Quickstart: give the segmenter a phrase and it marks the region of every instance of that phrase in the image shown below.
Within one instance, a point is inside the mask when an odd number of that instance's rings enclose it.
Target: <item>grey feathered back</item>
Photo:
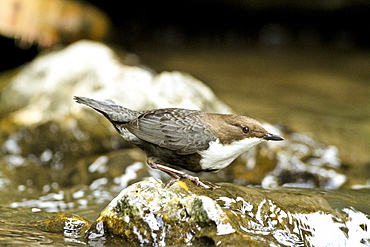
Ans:
[[[208,126],[203,123],[202,122],[199,114],[203,114],[202,112],[191,110],[175,108],[167,108],[165,109],[161,109],[143,112],[139,117],[132,120],[126,127],[129,131],[141,139],[146,141],[177,152],[179,154],[185,155],[195,153],[199,151],[207,149],[209,146],[209,142],[217,139]]]

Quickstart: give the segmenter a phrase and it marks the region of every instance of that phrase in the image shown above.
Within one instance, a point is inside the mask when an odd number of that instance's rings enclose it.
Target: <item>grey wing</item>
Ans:
[[[126,127],[129,131],[138,137],[148,142],[153,143],[165,148],[176,151],[179,154],[183,155],[195,153],[199,151],[207,149],[209,146],[209,142],[216,139],[213,133],[206,125],[199,121],[195,121],[196,116],[193,115],[197,111],[192,111],[181,109],[160,109],[146,112],[130,122]]]

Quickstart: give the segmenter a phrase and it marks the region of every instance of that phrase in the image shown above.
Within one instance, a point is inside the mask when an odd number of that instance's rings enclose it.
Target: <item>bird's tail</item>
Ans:
[[[94,109],[102,114],[109,120],[112,122],[119,123],[126,123],[139,116],[141,114],[137,111],[134,111],[129,109],[113,103],[113,102],[104,101],[100,101],[84,97],[82,97],[74,96],[74,100],[78,103],[86,105]]]

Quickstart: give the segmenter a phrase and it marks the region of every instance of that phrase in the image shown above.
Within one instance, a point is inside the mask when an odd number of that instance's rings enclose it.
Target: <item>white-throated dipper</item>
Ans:
[[[197,178],[174,168],[179,167],[193,172],[210,171],[216,171],[226,167],[242,153],[264,140],[282,141],[283,137],[267,132],[257,120],[244,116],[233,114],[206,113],[202,111],[176,108],[168,108],[143,111],[134,111],[107,101],[100,101],[84,97],[74,97],[76,102],[89,106],[102,114],[109,120],[124,139],[142,149],[147,154],[147,163],[151,168],[162,170],[175,179],[187,178],[199,185],[209,188]]]

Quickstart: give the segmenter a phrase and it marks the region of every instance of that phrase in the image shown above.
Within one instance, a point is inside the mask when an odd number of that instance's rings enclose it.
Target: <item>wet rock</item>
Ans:
[[[63,233],[66,237],[79,238],[83,237],[86,231],[90,226],[89,221],[77,215],[72,214],[58,213],[54,217],[38,222],[38,226],[41,230],[49,232],[59,233]]]
[[[338,246],[357,246],[364,243],[369,243],[370,238],[368,213],[357,211],[369,202],[370,198],[368,194],[354,205],[356,195],[345,194],[334,196],[324,191],[310,191],[302,189],[292,189],[268,190],[245,187],[227,183],[219,184],[217,189],[210,190],[199,188],[189,181],[178,181],[168,187],[157,179],[151,178],[145,181],[137,183],[126,188],[105,208],[87,233],[88,238],[92,239],[111,235],[118,236],[131,243],[138,246],[196,245],[227,246]],[[335,196],[336,202],[332,203]]]

